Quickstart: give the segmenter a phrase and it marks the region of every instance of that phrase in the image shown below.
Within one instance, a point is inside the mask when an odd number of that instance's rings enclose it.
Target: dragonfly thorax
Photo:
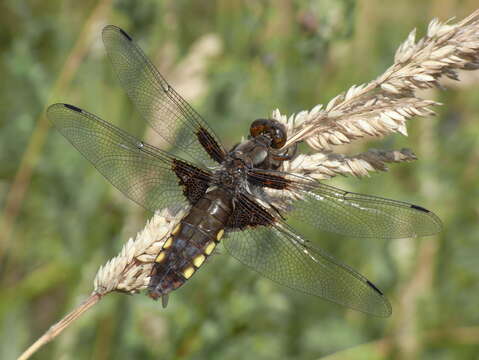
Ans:
[[[242,142],[230,151],[230,155],[232,158],[241,160],[248,168],[258,167],[268,159],[270,154],[271,144],[271,139],[265,135],[261,135]]]
[[[236,190],[242,187],[246,180],[247,174],[247,167],[243,160],[236,158],[228,156],[218,169],[214,174],[214,183],[222,187],[225,187],[231,190]]]

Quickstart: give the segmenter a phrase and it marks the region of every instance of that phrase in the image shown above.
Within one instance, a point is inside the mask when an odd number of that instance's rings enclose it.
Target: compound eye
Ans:
[[[269,124],[268,120],[264,119],[258,119],[254,121],[253,122],[250,127],[250,132],[251,136],[256,137],[263,134],[269,130]]]
[[[287,139],[287,135],[285,126],[277,120],[271,119],[257,119],[251,124],[250,129],[250,133],[252,137],[256,137],[261,135],[265,135],[271,139],[271,147],[275,149],[279,149],[285,145]]]
[[[271,147],[275,148],[273,149],[278,149],[282,148],[285,144],[287,139],[286,129],[285,128],[282,124],[278,123],[271,128],[274,130],[272,138],[272,142]]]

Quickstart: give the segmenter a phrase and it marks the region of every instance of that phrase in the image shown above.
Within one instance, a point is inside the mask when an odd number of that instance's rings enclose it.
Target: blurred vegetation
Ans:
[[[96,269],[116,253],[127,239],[141,229],[148,215],[121,195],[44,120],[43,113],[47,104],[60,101],[76,104],[137,135],[156,141],[117,83],[100,41],[101,26],[111,22],[130,32],[178,91],[187,97],[230,146],[239,140],[239,134],[246,134],[251,119],[266,116],[276,107],[289,114],[323,103],[351,85],[372,80],[390,65],[396,48],[414,26],[422,34],[432,17],[465,17],[477,7],[477,0],[405,0],[396,2],[339,0],[223,1],[147,0],[141,2],[92,0],[82,2],[52,0],[47,2],[4,0],[0,3],[0,199],[2,205],[0,237],[0,359],[13,359],[49,327],[90,293]],[[171,295],[167,310],[144,296],[108,295],[53,342],[38,352],[34,359],[319,359],[475,359],[479,351],[479,266],[479,204],[478,170],[479,158],[479,74],[466,73],[463,81],[447,91],[432,91],[425,95],[444,103],[435,118],[415,119],[409,123],[410,137],[391,136],[380,141],[358,143],[340,149],[353,154],[369,148],[412,148],[419,157],[419,162],[392,166],[389,173],[376,174],[367,179],[339,179],[329,182],[348,189],[418,203],[435,211],[444,221],[444,232],[435,238],[390,241],[340,238],[327,234],[307,234],[318,244],[377,283],[386,293],[394,306],[392,318],[378,319],[282,288],[248,270],[226,255],[216,257],[190,283]]]

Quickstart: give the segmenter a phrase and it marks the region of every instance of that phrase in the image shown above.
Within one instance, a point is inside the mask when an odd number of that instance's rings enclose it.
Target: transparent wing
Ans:
[[[422,207],[404,202],[396,201],[384,198],[349,192],[333,187],[318,183],[313,190],[301,192],[302,199],[294,202],[290,216],[306,220],[311,224],[321,229],[354,237],[393,238],[418,237],[432,235],[441,231],[442,227],[440,219],[432,212]]]
[[[441,232],[442,224],[439,218],[432,212],[422,207],[404,202],[346,191],[305,178],[282,172],[276,172],[256,170],[252,176],[259,183],[267,184],[268,187],[281,190],[272,190],[273,196],[281,203],[286,203],[288,211],[283,214],[288,219],[293,219],[304,222],[319,229],[344,235],[355,237],[388,238],[400,238],[426,236]]]
[[[180,183],[180,175],[190,175],[190,180],[197,183],[189,189],[196,189],[200,192],[206,190],[210,174],[183,161],[174,158],[167,153],[143,142],[109,123],[85,111],[71,105],[63,104],[54,104],[48,108],[47,115],[57,129],[116,187],[128,197],[144,207],[152,211],[171,205],[187,205],[187,193]]]
[[[339,262],[329,255],[322,251],[306,244],[305,240],[295,233],[287,225],[277,222],[270,225],[251,227],[229,233],[224,239],[223,243],[227,251],[234,257],[244,264],[266,277],[280,284],[342,305],[369,314],[385,317],[391,315],[391,306],[380,290],[364,277],[349,267]],[[250,204],[240,201],[236,206],[251,208]]]
[[[136,44],[128,34],[118,27],[108,25],[103,30],[102,34],[104,45],[122,86],[142,116],[164,140],[170,144],[173,152],[180,151],[181,156],[199,164],[213,166],[215,161],[220,163],[225,153],[224,149],[212,130],[196,111],[171,87],[140,48]]]

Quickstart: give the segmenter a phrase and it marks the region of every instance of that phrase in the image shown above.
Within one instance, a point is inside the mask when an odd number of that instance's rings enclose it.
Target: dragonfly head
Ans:
[[[273,119],[258,119],[253,121],[250,127],[250,135],[255,138],[262,136],[267,137],[271,141],[270,146],[274,149],[279,149],[285,145],[287,138],[287,134],[286,129],[284,125],[278,121]]]

